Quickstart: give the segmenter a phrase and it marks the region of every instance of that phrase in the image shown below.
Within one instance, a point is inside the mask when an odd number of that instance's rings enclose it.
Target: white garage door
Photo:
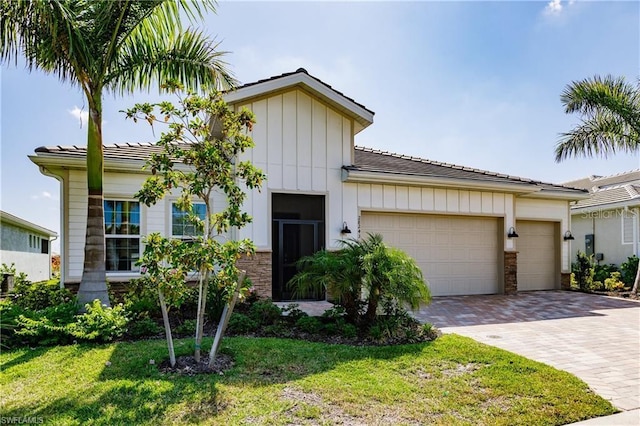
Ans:
[[[361,236],[371,233],[380,233],[387,244],[403,250],[415,259],[420,266],[434,296],[484,294],[492,294],[501,292],[498,276],[498,255],[503,252],[498,247],[498,219],[494,218],[432,215],[420,214],[403,214],[363,212],[361,216]]]
[[[516,242],[516,246],[518,253],[518,269],[517,278],[519,291],[548,290],[559,288],[559,276],[556,265],[558,259],[556,248],[555,223],[551,222],[525,221],[517,221],[516,228],[519,235]]]

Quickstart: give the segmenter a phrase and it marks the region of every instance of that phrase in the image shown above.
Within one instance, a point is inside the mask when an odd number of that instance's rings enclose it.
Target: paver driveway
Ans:
[[[564,291],[541,291],[522,293],[512,296],[499,295],[444,297],[435,298],[430,305],[421,309],[416,315],[419,320],[432,323],[446,333],[454,333],[470,337],[481,342],[505,349],[569,372],[584,380],[596,393],[609,400],[618,408],[628,410],[640,408],[640,302],[595,295]]]

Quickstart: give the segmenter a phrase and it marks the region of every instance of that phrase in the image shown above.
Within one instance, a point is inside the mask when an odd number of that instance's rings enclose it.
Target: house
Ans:
[[[285,285],[295,271],[294,261],[321,248],[337,249],[339,239],[381,232],[387,243],[405,250],[420,263],[434,295],[459,295],[513,293],[519,290],[557,289],[568,284],[570,268],[569,245],[561,237],[570,227],[569,202],[588,196],[584,190],[354,146],[356,136],[373,123],[374,112],[301,69],[242,86],[226,95],[226,100],[236,108],[247,107],[258,117],[251,133],[256,146],[244,156],[268,174],[263,191],[251,191],[244,206],[254,222],[228,236],[232,238],[251,238],[257,246],[256,256],[241,261],[259,294],[287,301],[293,296]],[[159,148],[150,144],[128,143],[106,146],[104,183],[108,280],[124,281],[139,275],[134,264],[140,253],[141,237],[154,231],[180,237],[179,212],[173,206],[176,197],[169,197],[149,209],[132,199],[147,175],[141,169],[148,154]],[[81,278],[86,214],[85,147],[40,146],[30,158],[46,174],[59,179],[64,207],[62,214],[62,275],[66,283],[77,283]],[[213,200],[214,206],[226,202],[222,198]]]
[[[0,211],[0,262],[9,266],[13,263],[17,272],[25,273],[30,281],[39,281],[51,279],[51,241],[58,237],[57,233],[3,211]]]
[[[639,255],[638,245],[640,234],[639,220],[640,208],[640,169],[608,176],[591,176],[565,183],[565,185],[588,190],[590,194],[589,198],[578,201],[571,205],[572,225],[572,231],[575,239],[572,246],[572,259],[575,259],[578,250],[582,251],[589,255],[594,255],[595,259],[602,263],[619,265],[625,261],[634,254]]]

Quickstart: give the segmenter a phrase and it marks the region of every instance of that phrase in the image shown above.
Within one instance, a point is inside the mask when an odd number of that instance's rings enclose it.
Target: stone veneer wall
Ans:
[[[561,273],[561,289],[564,290],[570,290],[571,288],[571,273]]]
[[[518,251],[504,251],[504,294],[510,295],[513,294],[517,294],[517,257]]]
[[[243,257],[237,261],[238,268],[246,270],[247,276],[251,279],[254,288],[257,294],[262,297],[272,297],[272,251],[257,251],[252,257]]]

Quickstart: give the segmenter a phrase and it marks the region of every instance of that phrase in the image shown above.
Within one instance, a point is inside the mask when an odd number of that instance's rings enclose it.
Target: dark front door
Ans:
[[[286,285],[297,272],[296,262],[301,258],[312,254],[324,248],[324,197],[293,194],[273,194],[272,248],[273,252],[273,299],[278,301],[289,300],[320,300],[324,298],[324,292],[311,291],[303,294]]]

